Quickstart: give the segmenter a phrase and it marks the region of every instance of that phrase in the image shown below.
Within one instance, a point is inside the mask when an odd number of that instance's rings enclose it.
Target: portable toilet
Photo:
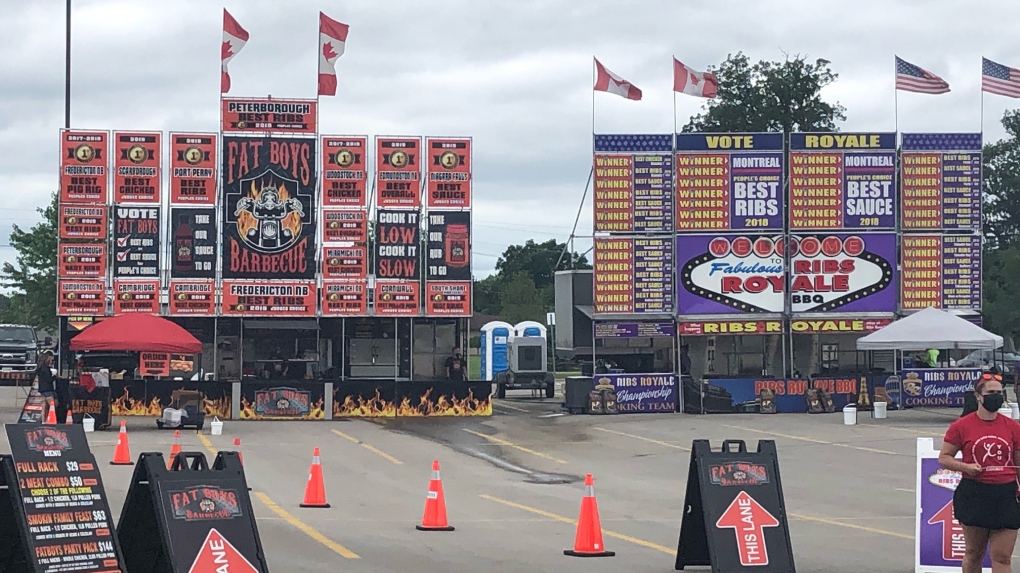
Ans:
[[[513,337],[514,327],[508,323],[501,321],[493,321],[486,324],[481,328],[479,338],[480,372],[483,380],[490,381],[494,379],[494,374],[509,369],[508,358],[508,350],[509,340]]]
[[[540,323],[533,321],[522,321],[513,327],[517,337],[538,337],[547,338],[547,331],[545,326]]]

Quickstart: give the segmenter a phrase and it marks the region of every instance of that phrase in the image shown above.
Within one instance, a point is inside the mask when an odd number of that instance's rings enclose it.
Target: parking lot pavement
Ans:
[[[239,439],[261,537],[272,570],[377,572],[399,570],[475,572],[482,568],[504,571],[672,571],[684,501],[691,441],[708,438],[717,448],[723,439],[743,439],[752,450],[762,438],[776,441],[797,567],[806,571],[857,572],[866,559],[869,571],[909,571],[913,556],[915,439],[920,436],[940,438],[955,412],[890,412],[888,420],[875,420],[863,412],[857,426],[843,426],[842,415],[680,415],[560,416],[556,401],[511,397],[497,402],[493,417],[312,422],[226,422],[220,437],[184,429],[181,440],[185,450],[212,454]],[[585,473],[593,473],[606,546],[618,556],[604,559],[576,559],[561,554],[573,544]],[[88,435],[99,462],[114,515],[119,515],[134,466],[110,466],[118,420],[112,429]],[[433,460],[439,460],[452,532],[419,532],[413,527],[421,521]],[[151,418],[128,418],[131,453],[169,450],[174,432],[157,430]],[[319,447],[330,509],[300,509],[313,448]],[[0,414],[7,423],[17,418],[0,393]]]

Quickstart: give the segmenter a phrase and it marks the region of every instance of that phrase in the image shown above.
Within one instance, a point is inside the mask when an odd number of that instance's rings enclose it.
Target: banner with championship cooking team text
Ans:
[[[239,281],[223,280],[222,285],[222,316],[261,316],[265,317],[316,316],[318,290],[314,282],[274,280],[270,281]]]
[[[367,314],[368,305],[367,296],[367,281],[323,281],[322,286],[322,316],[363,316]]]
[[[676,181],[675,220],[677,233],[738,230],[743,231],[782,231],[784,227],[783,167],[784,159],[783,133],[758,133],[716,134],[686,133],[676,135]]]
[[[416,316],[420,314],[420,283],[416,281],[375,281],[374,300],[375,316]]]
[[[322,204],[324,208],[366,208],[368,204],[367,199],[367,154],[368,138],[364,136],[322,136]]]
[[[105,204],[108,199],[109,176],[108,171],[109,149],[109,131],[87,131],[61,130],[60,180],[59,203],[96,203]]]
[[[171,280],[169,287],[169,314],[175,316],[213,316],[215,312],[215,282],[210,280]]]
[[[196,278],[215,279],[217,248],[216,210],[212,207],[186,208],[172,207],[170,219],[170,278]]]
[[[57,277],[62,278],[84,278],[105,279],[107,271],[107,243],[68,243],[60,242],[58,246],[58,258]]]
[[[218,135],[198,133],[172,133],[170,135],[170,204],[175,205],[215,205],[217,196],[216,189],[217,185],[216,172],[217,148]]]
[[[421,137],[382,137],[376,136],[375,141],[375,158],[376,168],[375,205],[380,208],[395,208],[418,209],[421,205],[421,170],[420,159]]]
[[[316,138],[243,137],[225,136],[223,144],[221,173],[222,183],[223,236],[222,277],[229,279],[245,278],[270,279],[310,279],[315,277],[316,198]]]
[[[126,203],[159,204],[161,200],[162,134],[158,132],[133,132],[115,131],[113,135],[114,149],[114,203],[119,204]]]
[[[674,230],[673,151],[672,135],[667,134],[650,134],[646,135],[594,135],[593,177],[594,189],[593,210],[595,231],[611,233],[670,233]]]
[[[980,310],[982,306],[982,236],[973,235],[904,234],[901,239],[902,249],[901,309],[906,310],[922,310],[930,306],[948,310]]]
[[[313,135],[317,132],[317,100],[258,98],[222,98],[221,132],[225,133],[278,134],[283,133]]]
[[[669,314],[673,312],[673,239],[666,237],[614,237],[594,239],[593,264],[594,298],[594,313],[599,314]]]
[[[58,238],[65,239],[102,240],[107,238],[108,223],[106,206],[68,203],[62,203],[58,209]]]
[[[138,278],[159,277],[161,244],[160,239],[161,206],[136,207],[118,206],[114,207],[113,260],[114,278]]]
[[[113,285],[113,314],[137,313],[159,314],[160,308],[160,280],[123,280],[115,279]]]
[[[106,290],[107,282],[103,280],[81,280],[71,279],[67,280],[61,279],[58,283],[58,295],[57,314],[63,316],[73,315],[100,316],[104,315],[106,311]]]
[[[902,138],[902,227],[904,231],[958,230],[980,230],[982,222],[982,133],[918,134],[903,133]]]
[[[896,133],[790,133],[789,211],[791,231],[822,230],[862,230],[895,229],[897,214],[896,187]]]
[[[337,210],[323,210],[323,243],[330,243],[341,242],[366,243],[368,234],[368,218],[366,210]]]
[[[426,146],[428,155],[427,170],[427,207],[432,208],[459,208],[466,209],[471,207],[472,183],[472,161],[471,150],[472,140],[468,138],[426,138]]]
[[[786,275],[789,275],[791,307],[794,313],[838,311],[843,312],[894,312],[896,308],[896,233],[798,235],[791,238],[791,272],[784,269],[785,242],[781,236],[754,236],[731,234],[709,235],[678,235],[676,241],[678,283],[677,288],[678,313],[684,316],[745,313],[784,313]]]
[[[380,280],[392,279],[417,281],[421,279],[420,266],[420,213],[416,211],[392,210],[379,209],[376,213],[377,219],[375,230],[375,277]]]

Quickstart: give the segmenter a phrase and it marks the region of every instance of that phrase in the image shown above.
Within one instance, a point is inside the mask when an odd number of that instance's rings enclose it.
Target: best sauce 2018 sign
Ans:
[[[308,279],[315,277],[316,163],[314,138],[259,138],[227,137],[224,143],[222,174],[224,229],[223,278]]]
[[[679,261],[678,302],[681,314],[720,314],[742,312],[781,313],[784,309],[784,290],[783,239],[779,237],[730,235],[677,236],[677,253],[686,253],[687,261]],[[793,312],[815,312],[839,309],[846,312],[893,312],[896,308],[895,274],[896,236],[892,233],[851,235],[847,234],[793,236],[791,240],[791,299]]]

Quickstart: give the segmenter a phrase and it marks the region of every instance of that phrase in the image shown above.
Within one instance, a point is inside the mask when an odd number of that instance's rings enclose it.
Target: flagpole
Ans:
[[[670,93],[672,93],[673,105],[673,129],[672,134],[675,134],[677,130],[677,119],[676,98],[676,94],[675,90]]]
[[[894,58],[894,131],[896,134],[897,142],[899,138],[898,119],[898,97],[897,76],[896,61]]]
[[[593,153],[594,151],[595,118],[595,84],[597,80],[597,72],[595,64],[595,59],[593,55],[592,80],[592,136]]]

